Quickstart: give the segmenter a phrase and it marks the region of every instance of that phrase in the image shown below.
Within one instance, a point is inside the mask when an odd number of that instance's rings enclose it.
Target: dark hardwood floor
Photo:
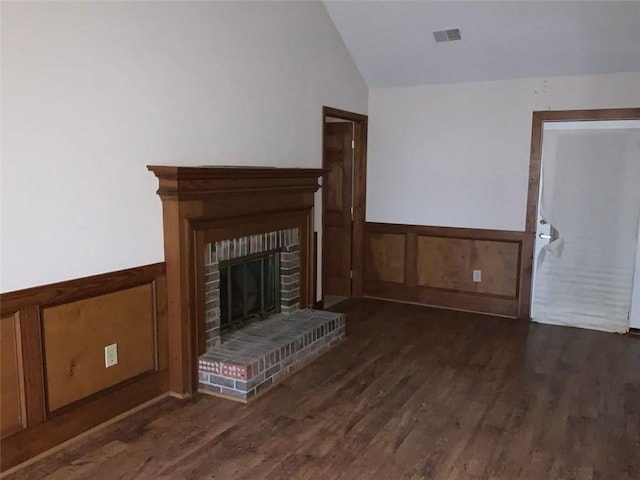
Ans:
[[[427,479],[640,480],[640,339],[585,330],[539,325],[506,319],[369,300],[352,300],[339,306],[346,312],[349,339],[248,406],[202,395],[185,402],[169,398],[93,434],[7,477],[13,480],[22,479],[272,479]]]

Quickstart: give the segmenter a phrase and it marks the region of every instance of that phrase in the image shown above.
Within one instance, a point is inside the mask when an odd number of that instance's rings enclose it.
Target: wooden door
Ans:
[[[324,149],[324,168],[329,170],[323,181],[323,207],[324,211],[323,256],[323,295],[330,295],[351,296],[352,242],[353,147],[354,131],[352,122],[340,122],[338,123],[326,123],[325,128]]]

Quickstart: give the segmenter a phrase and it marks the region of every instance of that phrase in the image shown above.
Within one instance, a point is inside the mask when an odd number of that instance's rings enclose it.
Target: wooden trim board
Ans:
[[[30,305],[52,306],[79,300],[149,283],[160,275],[164,274],[165,264],[161,262],[154,264],[122,270],[51,284],[0,294],[0,317],[12,313]]]

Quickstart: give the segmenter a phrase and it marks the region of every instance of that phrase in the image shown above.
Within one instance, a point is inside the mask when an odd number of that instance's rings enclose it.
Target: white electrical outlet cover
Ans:
[[[118,362],[117,348],[117,344],[114,343],[105,347],[105,367],[108,368],[117,364]]]
[[[481,282],[481,270],[473,270],[473,281],[476,282]]]

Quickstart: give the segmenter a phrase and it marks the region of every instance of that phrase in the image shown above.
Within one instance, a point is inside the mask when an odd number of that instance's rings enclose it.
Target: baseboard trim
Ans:
[[[484,311],[472,310],[452,307],[434,304],[427,304],[415,301],[380,297],[369,295],[365,295],[364,298],[408,305],[412,305],[441,310],[445,310],[461,312],[496,317],[512,320],[522,320],[522,319],[507,315],[496,313],[488,313]],[[523,320],[529,321],[531,319],[527,318]]]
[[[189,393],[184,393],[168,392],[168,395],[174,398],[181,400],[187,400],[193,398],[193,394]]]
[[[392,300],[407,303],[413,303],[428,306],[455,310],[473,312],[512,318],[517,318],[518,308],[518,298],[503,297],[467,292],[454,291],[435,288],[415,286],[407,286],[403,284],[371,280],[365,280],[364,284],[365,292],[364,297]]]
[[[630,327],[628,333],[631,335],[636,336],[640,336],[640,328]]]
[[[169,392],[160,395],[118,415],[57,445],[6,470],[0,472],[0,478],[4,478],[9,475],[55,453],[66,447],[83,439],[90,435],[99,431],[148,407],[170,396]]]

